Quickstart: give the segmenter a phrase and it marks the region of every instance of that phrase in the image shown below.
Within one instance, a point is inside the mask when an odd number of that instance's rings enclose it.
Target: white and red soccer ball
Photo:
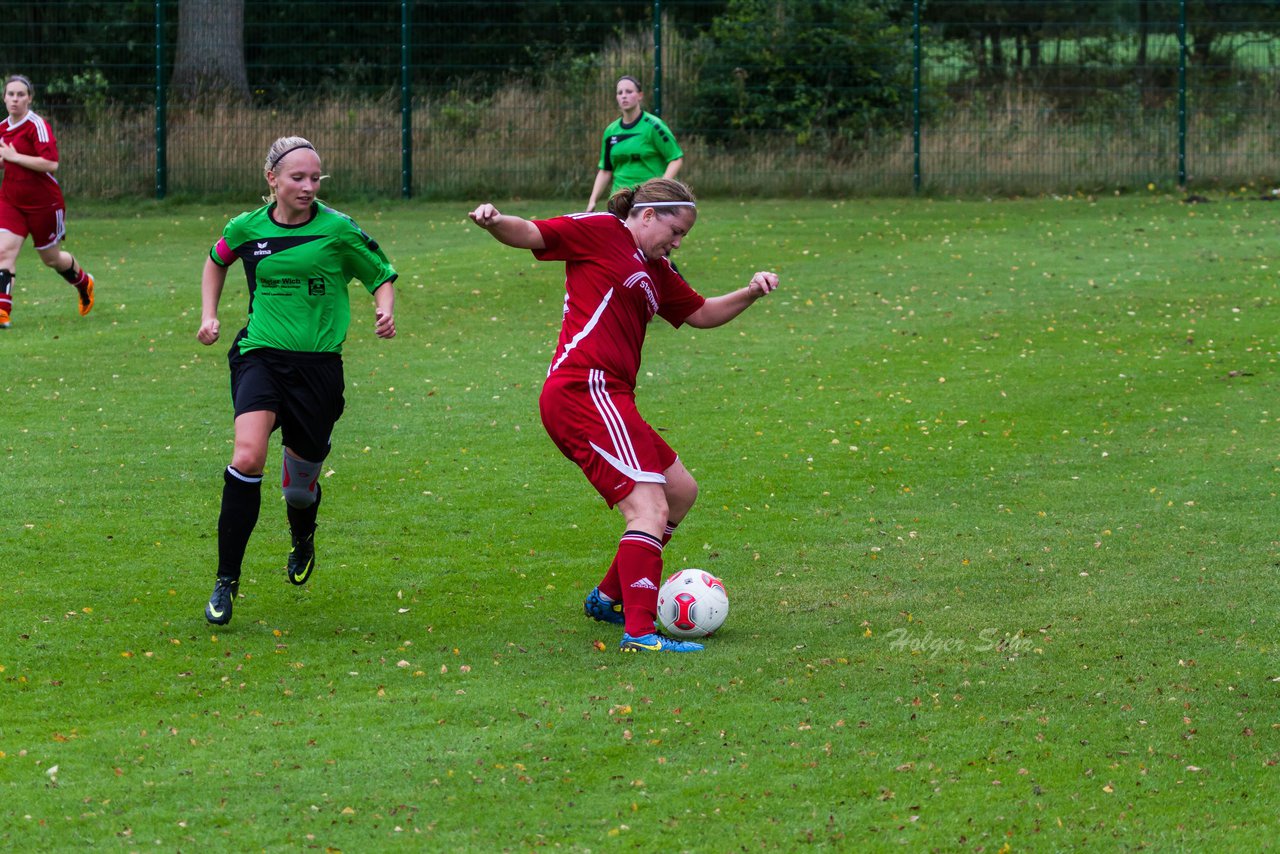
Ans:
[[[670,576],[660,588],[658,598],[658,620],[668,635],[680,638],[696,638],[709,635],[721,627],[728,615],[729,603],[724,585],[720,579],[702,569],[682,569]]]

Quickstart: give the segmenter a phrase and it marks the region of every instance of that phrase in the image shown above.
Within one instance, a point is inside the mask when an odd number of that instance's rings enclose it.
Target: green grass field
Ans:
[[[231,625],[213,631],[201,613],[212,582],[218,501],[231,438],[225,352],[247,304],[238,270],[223,302],[224,340],[210,349],[197,344],[200,265],[233,207],[149,205],[72,209],[70,247],[99,279],[97,308],[78,318],[70,288],[23,250],[13,328],[0,334],[0,466],[0,848],[20,850],[669,850],[1248,850],[1274,837],[1280,738],[1277,331],[1280,312],[1274,245],[1280,206],[1236,200],[1193,206],[1157,196],[1000,202],[872,201],[707,202],[678,263],[706,294],[741,286],[755,269],[776,269],[783,289],[719,331],[651,329],[639,401],[702,483],[701,500],[667,550],[667,569],[704,566],[725,578],[733,613],[703,655],[622,656],[616,631],[583,618],[580,602],[609,561],[621,524],[543,434],[535,401],[559,323],[563,269],[501,246],[465,221],[466,205],[342,204],[384,245],[401,273],[395,341],[374,339],[371,302],[360,293],[346,356],[348,408],[326,464],[317,574],[305,588],[290,587],[281,571],[288,541],[279,491],[269,487]],[[559,214],[562,203],[510,203],[522,215]],[[279,475],[274,442],[267,482]]]

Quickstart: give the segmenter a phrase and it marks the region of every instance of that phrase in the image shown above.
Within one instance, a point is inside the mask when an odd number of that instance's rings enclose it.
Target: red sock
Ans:
[[[622,594],[625,632],[634,638],[655,632],[658,591],[662,575],[662,544],[658,539],[646,533],[637,531],[626,531],[620,541],[616,559],[616,563]]]
[[[676,528],[679,523],[672,523],[668,522],[666,526],[661,542],[664,547],[669,543],[672,538]]]
[[[622,589],[618,571],[618,559],[616,555],[604,577],[599,583],[598,588],[601,594],[605,597],[616,602],[622,598]]]
[[[616,555],[604,577],[598,585],[598,589],[603,596],[613,601],[617,601],[622,598],[622,587],[618,572],[618,560]],[[663,547],[670,542],[678,523],[668,523],[661,541]]]

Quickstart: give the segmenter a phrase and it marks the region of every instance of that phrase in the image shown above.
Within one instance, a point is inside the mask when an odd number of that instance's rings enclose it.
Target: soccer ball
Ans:
[[[670,576],[660,588],[658,598],[658,618],[668,635],[680,638],[695,638],[709,635],[722,626],[728,614],[729,604],[725,588],[721,580],[701,569],[682,569]]]

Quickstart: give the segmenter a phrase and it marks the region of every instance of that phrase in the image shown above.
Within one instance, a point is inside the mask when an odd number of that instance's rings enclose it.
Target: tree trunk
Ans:
[[[212,99],[244,102],[250,99],[244,57],[244,0],[180,0],[178,35],[175,64],[171,85],[175,96],[189,103]]]

